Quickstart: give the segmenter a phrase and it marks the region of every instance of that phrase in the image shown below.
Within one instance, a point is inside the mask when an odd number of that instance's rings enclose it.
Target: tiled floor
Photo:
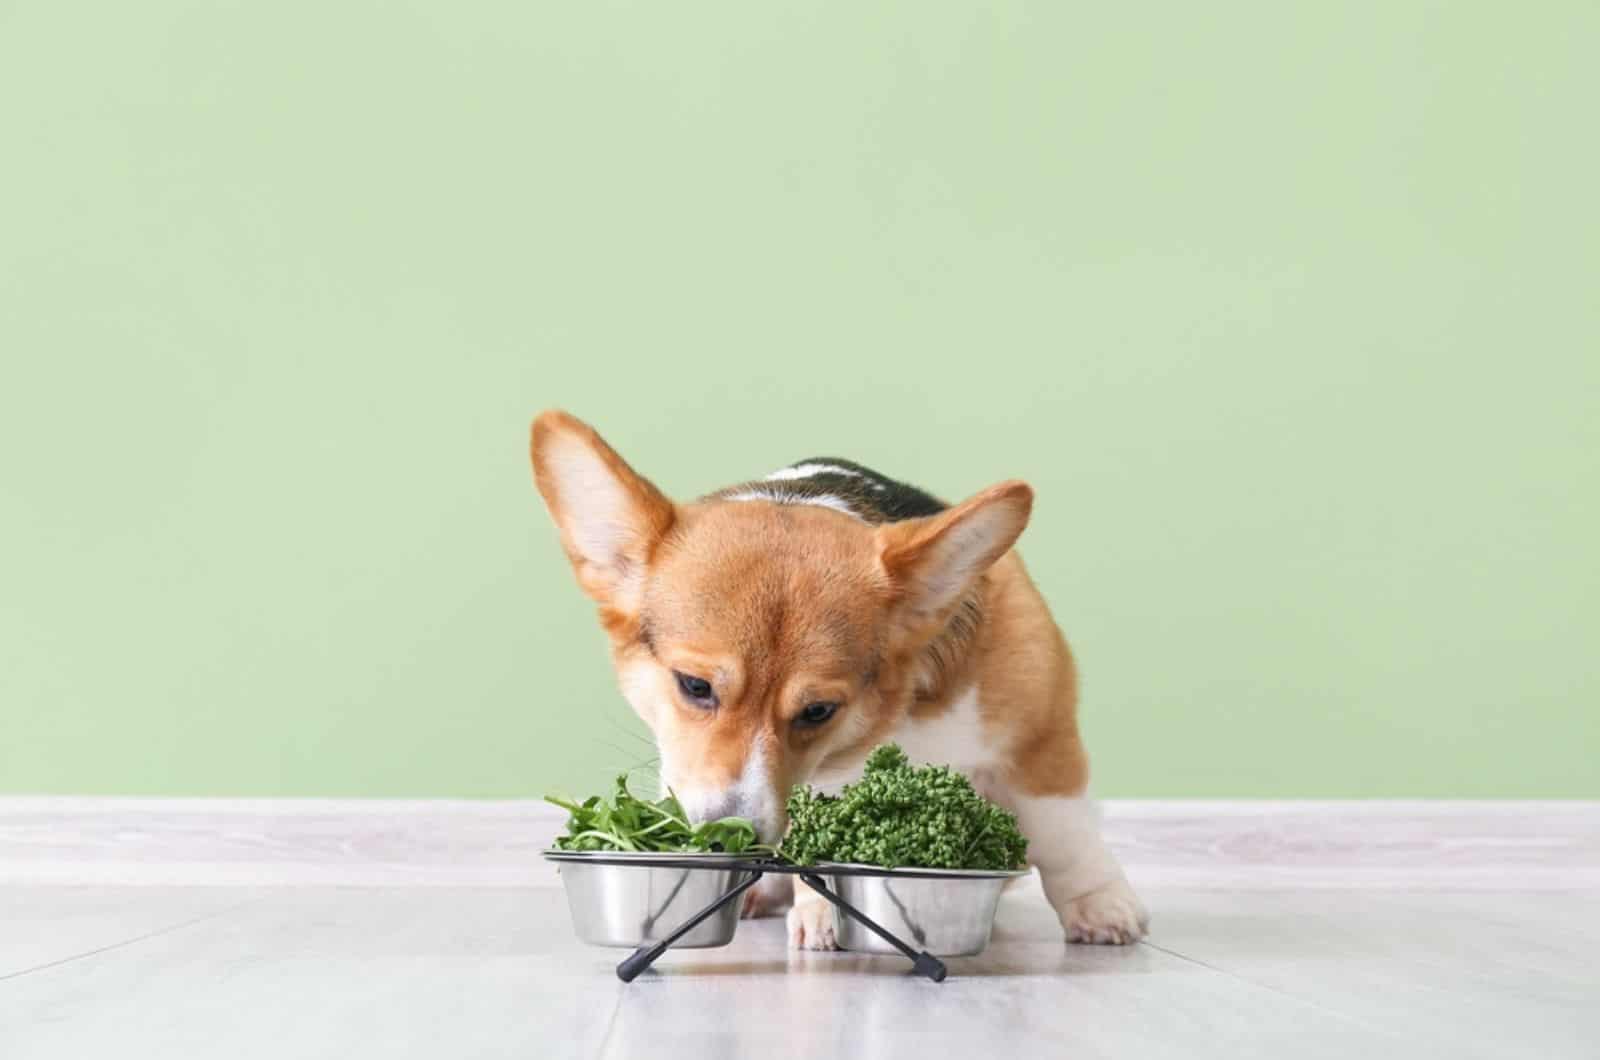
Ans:
[[[981,957],[951,960],[951,978],[941,985],[909,978],[899,958],[787,952],[780,920],[746,922],[728,949],[672,952],[634,984],[618,983],[611,970],[622,952],[583,947],[572,937],[560,889],[542,884],[528,887],[199,887],[16,885],[0,887],[0,1056],[7,1060],[88,1060],[101,1057],[224,1058],[498,1057],[877,1057],[1185,1057],[1527,1057],[1545,1059],[1600,1056],[1600,900],[1585,891],[1145,888],[1156,921],[1148,943],[1123,949],[1066,946],[1035,886],[1004,898],[993,944]]]
[[[0,797],[0,1060],[399,1058],[723,1057],[886,1058],[1318,1058],[1365,1060],[1393,1057],[1596,1058],[1600,1047],[1600,804],[1573,802],[1121,802],[1107,806],[1106,834],[1155,915],[1148,942],[1124,949],[1067,946],[1035,883],[1004,897],[992,946],[980,957],[950,960],[951,978],[940,985],[909,977],[900,958],[787,951],[781,920],[746,922],[727,949],[669,952],[649,974],[625,986],[612,973],[623,952],[585,947],[573,938],[558,880],[539,854],[562,821],[552,808],[525,802],[276,800],[154,800]]]

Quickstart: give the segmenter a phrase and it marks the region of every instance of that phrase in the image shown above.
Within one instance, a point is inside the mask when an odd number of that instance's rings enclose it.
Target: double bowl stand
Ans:
[[[830,865],[825,868],[798,865],[767,858],[719,860],[714,869],[748,874],[743,880],[658,940],[640,945],[617,965],[616,974],[621,981],[630,982],[648,968],[678,940],[729,903],[736,900],[766,875],[794,875],[845,915],[860,923],[912,962],[911,972],[934,982],[941,982],[948,976],[945,963],[927,951],[914,948],[851,904],[829,887],[823,876],[852,876],[938,879],[947,878],[945,872],[910,869],[887,870],[861,866]],[[658,857],[649,859],[652,867],[707,871],[713,866],[687,858]],[[635,866],[640,862],[623,858],[608,858],[600,854],[584,854],[583,859],[587,864]]]

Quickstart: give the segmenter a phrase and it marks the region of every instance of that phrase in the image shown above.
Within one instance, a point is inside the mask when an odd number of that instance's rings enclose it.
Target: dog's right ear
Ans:
[[[560,532],[562,543],[584,591],[602,605],[629,613],[637,610],[644,571],[654,549],[676,520],[675,506],[654,485],[634,471],[590,426],[562,411],[552,410],[540,414],[532,424],[531,454],[536,484]]]

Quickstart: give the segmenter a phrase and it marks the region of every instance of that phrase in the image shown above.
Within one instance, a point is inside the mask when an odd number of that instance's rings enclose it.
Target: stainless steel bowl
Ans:
[[[725,867],[736,858],[715,854],[672,854],[669,860],[702,862],[706,868],[665,867],[651,862],[663,860],[663,855],[618,853],[590,854],[581,852],[547,851],[544,856],[558,864],[575,932],[585,942],[600,946],[632,947],[661,938],[746,879],[750,873]],[[728,945],[738,925],[741,902],[731,901],[674,943],[674,948],[701,948]],[[596,864],[597,857],[630,864]]]
[[[989,942],[999,898],[1007,880],[1027,875],[1029,870],[1006,872],[920,869],[903,871],[934,875],[903,875],[890,869],[890,875],[868,876],[829,874],[825,865],[817,870],[844,900],[908,944],[937,956],[962,956],[980,953]],[[880,953],[898,953],[871,930],[834,907],[835,936],[839,945],[846,950]]]

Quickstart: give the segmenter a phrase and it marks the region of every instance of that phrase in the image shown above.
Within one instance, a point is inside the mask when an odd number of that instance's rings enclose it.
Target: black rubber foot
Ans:
[[[925,951],[918,954],[913,961],[913,972],[935,982],[942,982],[946,978],[947,969],[942,961]]]
[[[624,982],[631,982],[643,971],[650,966],[660,954],[654,946],[641,946],[617,965],[616,972],[619,979]]]

